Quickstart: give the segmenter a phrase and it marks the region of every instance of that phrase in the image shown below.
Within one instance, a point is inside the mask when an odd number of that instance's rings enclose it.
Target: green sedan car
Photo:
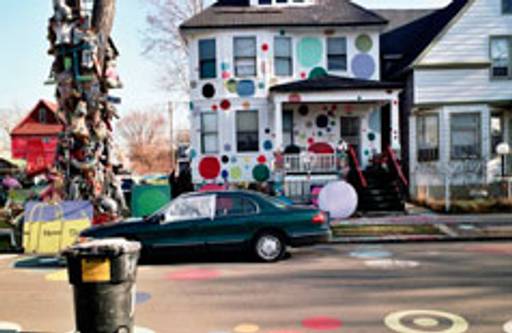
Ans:
[[[174,200],[155,214],[144,219],[134,219],[119,223],[96,226],[83,231],[80,236],[84,238],[101,238],[120,237],[141,242],[143,247],[143,253],[151,253],[161,250],[186,249],[197,247],[209,249],[222,248],[249,250],[257,259],[267,262],[275,262],[282,258],[286,250],[286,246],[297,247],[311,245],[328,241],[331,235],[328,215],[314,208],[287,205],[276,199],[256,192],[244,191],[222,191],[218,192],[194,193],[181,196]]]

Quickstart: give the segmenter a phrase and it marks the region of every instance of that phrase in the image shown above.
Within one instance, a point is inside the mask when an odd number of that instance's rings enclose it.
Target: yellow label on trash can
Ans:
[[[85,258],[81,260],[82,276],[82,282],[107,282],[111,280],[110,260],[106,258]]]

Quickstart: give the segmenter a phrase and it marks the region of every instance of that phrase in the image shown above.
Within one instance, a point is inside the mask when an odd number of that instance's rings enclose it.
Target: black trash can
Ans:
[[[80,333],[134,333],[134,318],[136,291],[136,271],[141,248],[140,243],[128,241],[120,238],[112,239],[94,240],[89,242],[76,245],[64,251],[63,255],[67,258],[69,281],[73,286],[75,311],[76,331]]]

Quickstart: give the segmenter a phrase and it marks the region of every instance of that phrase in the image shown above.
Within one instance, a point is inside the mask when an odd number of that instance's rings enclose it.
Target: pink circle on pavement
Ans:
[[[305,328],[316,330],[335,330],[341,328],[342,324],[343,323],[339,320],[331,317],[312,317],[306,319],[302,321],[302,326]]]
[[[292,330],[277,330],[273,331],[269,331],[266,333],[301,333],[300,331]]]
[[[184,281],[191,280],[208,280],[217,278],[221,275],[219,271],[214,269],[185,269],[183,270],[177,271],[167,274],[166,279],[169,280],[180,280]]]

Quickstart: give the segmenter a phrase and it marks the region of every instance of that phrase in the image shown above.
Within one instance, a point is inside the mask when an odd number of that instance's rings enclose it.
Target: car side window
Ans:
[[[186,197],[175,199],[171,204],[165,214],[165,222],[167,223],[188,220],[210,218],[213,216],[213,212],[215,200],[215,196],[211,195],[206,195],[204,196],[200,196]]]
[[[249,199],[248,198],[235,196],[218,195],[216,199],[216,217],[237,216],[249,215],[257,213],[258,209],[256,203]]]

